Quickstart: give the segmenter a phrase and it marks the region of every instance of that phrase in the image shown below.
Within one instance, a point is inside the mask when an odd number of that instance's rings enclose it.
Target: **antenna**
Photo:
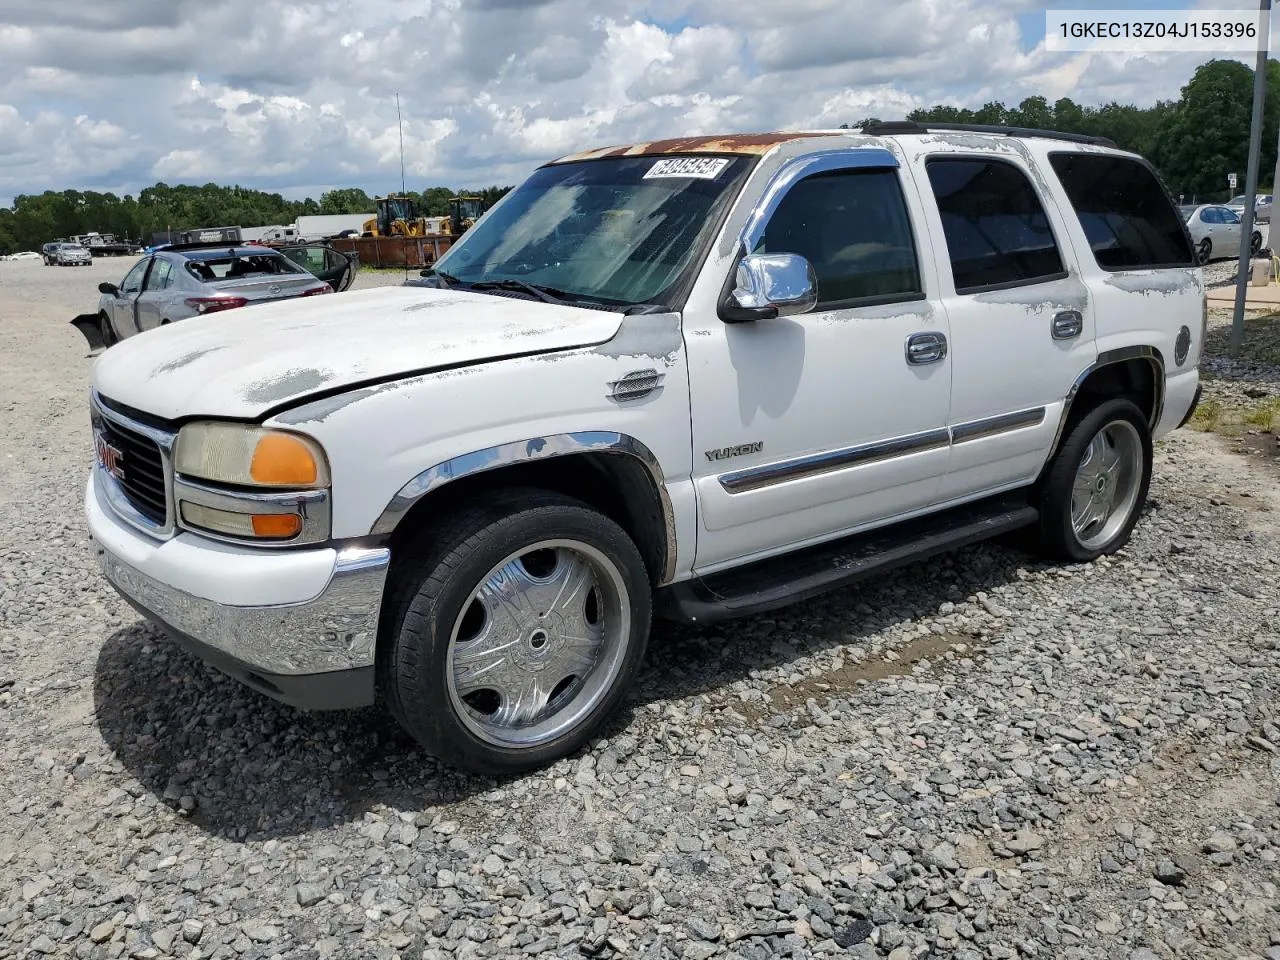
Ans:
[[[403,125],[400,106],[400,100],[398,92],[395,95],[397,111],[397,115],[399,134],[400,160],[402,179],[402,195],[406,193],[405,178],[404,146],[403,137]]]
[[[395,95],[397,112],[397,116],[399,135],[400,159],[402,186],[401,197],[407,196],[405,174],[404,145],[403,138],[403,124],[400,106],[400,99],[397,91]],[[405,280],[408,281],[409,275],[408,255],[406,250],[405,255]]]

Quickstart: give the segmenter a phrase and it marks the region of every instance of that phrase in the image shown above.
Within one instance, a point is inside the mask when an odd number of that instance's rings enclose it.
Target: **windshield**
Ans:
[[[455,244],[437,264],[437,271],[465,284],[517,281],[552,289],[573,297],[626,306],[659,302],[693,261],[720,220],[749,165],[744,157],[624,157],[541,167]]]
[[[393,219],[412,219],[411,201],[407,198],[388,198],[387,203],[390,217]]]

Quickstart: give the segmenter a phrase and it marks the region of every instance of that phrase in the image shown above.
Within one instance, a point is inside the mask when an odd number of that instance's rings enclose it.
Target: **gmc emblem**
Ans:
[[[106,471],[120,480],[124,479],[123,461],[124,457],[122,452],[117,448],[109,444],[100,434],[95,434],[95,445],[98,462]]]

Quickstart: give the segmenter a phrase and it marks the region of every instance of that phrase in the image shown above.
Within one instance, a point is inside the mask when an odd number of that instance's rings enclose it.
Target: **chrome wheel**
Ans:
[[[471,594],[452,626],[446,664],[449,697],[459,718],[472,733],[493,745],[522,748],[534,747],[557,738],[578,725],[612,689],[631,642],[632,611],[623,573],[604,553],[581,541],[556,539],[534,543],[513,553],[491,569]]]
[[[1080,545],[1088,550],[1101,548],[1125,528],[1138,499],[1143,477],[1144,453],[1142,441],[1135,426],[1126,420],[1113,420],[1097,432],[1088,445],[1078,465],[1072,489],[1070,509],[1072,529]]]

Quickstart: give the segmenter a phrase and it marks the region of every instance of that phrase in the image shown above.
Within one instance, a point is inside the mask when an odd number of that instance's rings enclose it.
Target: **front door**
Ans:
[[[172,283],[172,265],[170,261],[158,257],[153,259],[151,269],[146,275],[141,292],[136,301],[136,321],[139,332],[155,328],[161,325],[162,321],[170,318],[164,315],[169,301],[169,289]]]
[[[1026,485],[1036,478],[1054,442],[1065,400],[1077,376],[1096,359],[1095,327],[1089,290],[1074,268],[1065,220],[1052,195],[1038,191],[1023,159],[1015,154],[936,154],[916,146],[911,169],[929,200],[926,206],[934,235],[946,240],[940,252],[943,299],[954,343],[950,421],[953,443],[951,460],[939,499],[946,503]]]
[[[144,277],[152,258],[144,258],[137,263],[126,275],[118,287],[113,299],[113,318],[118,337],[126,337],[138,332],[135,313],[135,304],[140,293]]]
[[[813,265],[818,281],[818,304],[812,312],[792,317],[728,324],[703,305],[687,310],[684,326],[690,376],[694,471],[700,521],[695,566],[700,574],[749,558],[759,558],[884,522],[920,509],[934,500],[948,457],[947,421],[951,372],[947,324],[939,303],[931,252],[922,238],[920,198],[890,151],[870,148],[802,158],[781,170],[766,203],[738,241],[753,252],[801,254]]]

